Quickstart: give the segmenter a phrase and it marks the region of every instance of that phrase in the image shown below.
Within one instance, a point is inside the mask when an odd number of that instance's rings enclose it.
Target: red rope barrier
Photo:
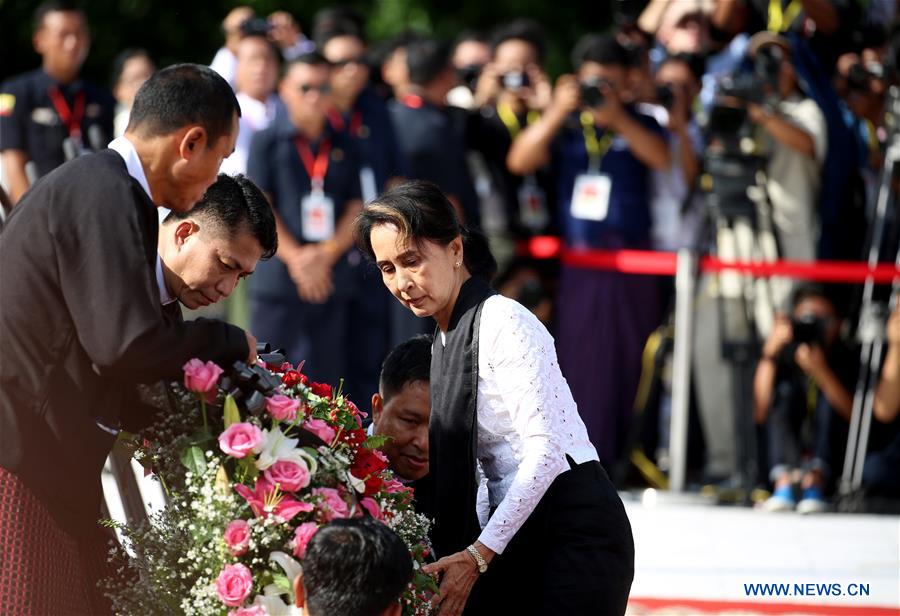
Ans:
[[[870,277],[876,284],[888,284],[900,278],[900,270],[894,264],[884,263],[870,269],[866,262],[833,261],[798,262],[780,259],[772,262],[734,262],[724,261],[716,257],[707,256],[700,259],[700,270],[704,272],[720,272],[731,271],[756,277],[770,277],[777,276],[821,282],[861,283]],[[546,236],[529,239],[522,247],[522,253],[537,259],[560,258],[563,264],[569,266],[633,274],[656,275],[675,275],[677,258],[676,253],[635,250],[597,250],[571,249],[564,247],[558,238]]]

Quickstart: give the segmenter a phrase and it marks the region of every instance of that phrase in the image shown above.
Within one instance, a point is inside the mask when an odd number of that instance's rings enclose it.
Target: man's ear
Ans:
[[[179,248],[183,246],[188,238],[199,231],[199,226],[194,221],[187,219],[188,220],[183,220],[177,223],[175,230],[175,245]]]
[[[371,403],[373,418],[373,424],[375,425],[375,429],[377,432],[377,427],[381,417],[383,410],[383,406],[384,402],[382,397],[378,392],[372,395]]]
[[[187,129],[182,138],[179,144],[179,153],[182,159],[189,159],[193,155],[199,152],[201,148],[205,148],[207,144],[207,132],[202,126],[196,125]]]
[[[304,574],[300,573],[293,581],[293,588],[295,596],[295,606],[299,608],[304,607],[305,603],[305,591],[302,579]]]

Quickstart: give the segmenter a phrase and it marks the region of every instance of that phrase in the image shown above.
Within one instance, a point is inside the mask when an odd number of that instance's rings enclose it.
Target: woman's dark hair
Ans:
[[[376,225],[387,224],[397,227],[402,238],[417,242],[425,240],[445,246],[461,235],[463,243],[464,264],[471,274],[490,281],[496,273],[497,264],[490,250],[486,237],[479,231],[466,229],[459,223],[453,205],[435,184],[420,180],[414,180],[399,185],[387,191],[366,206],[356,221],[357,242],[360,249],[374,261],[375,257],[371,242],[371,231]]]

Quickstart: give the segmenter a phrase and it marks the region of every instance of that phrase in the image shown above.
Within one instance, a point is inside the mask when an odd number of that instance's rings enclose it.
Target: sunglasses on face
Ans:
[[[333,67],[339,69],[351,64],[358,65],[363,65],[365,60],[361,57],[353,57],[351,58],[343,59],[334,61],[331,63]]]
[[[322,95],[330,93],[331,89],[330,85],[326,84],[320,85],[303,84],[298,87],[298,89],[301,93],[305,95],[313,91],[317,92]]]

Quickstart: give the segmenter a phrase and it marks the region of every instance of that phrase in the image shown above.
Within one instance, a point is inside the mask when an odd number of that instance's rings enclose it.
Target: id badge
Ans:
[[[579,219],[599,222],[605,220],[608,214],[609,202],[612,183],[611,177],[607,174],[582,174],[576,178],[570,210],[573,217]]]
[[[308,242],[317,242],[329,240],[334,236],[335,220],[334,203],[332,199],[323,193],[317,191],[304,196],[301,202],[302,226],[303,239]]]
[[[546,226],[549,221],[546,196],[545,192],[537,183],[533,176],[529,176],[523,182],[518,191],[518,196],[520,220],[523,225],[529,229],[535,231],[541,230]]]

